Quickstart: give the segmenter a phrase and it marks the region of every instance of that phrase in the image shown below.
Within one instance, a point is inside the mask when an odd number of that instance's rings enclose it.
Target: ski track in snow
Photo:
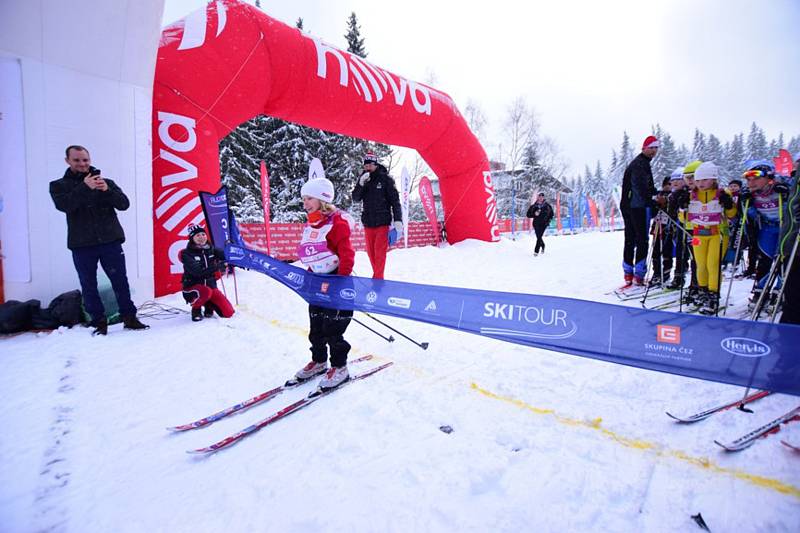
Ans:
[[[372,352],[375,360],[357,365],[364,369],[392,360],[395,365],[364,381],[356,383],[212,456],[187,456],[184,451],[217,441],[309,393],[311,383],[203,429],[172,435],[163,428],[202,417],[279,384],[308,360],[307,305],[287,289],[256,273],[238,273],[240,305],[232,320],[211,319],[194,325],[185,315],[167,320],[149,320],[152,330],[132,333],[112,325],[108,338],[92,338],[84,328],[0,340],[0,420],[6,432],[0,436],[0,531],[138,532],[143,531],[695,531],[690,515],[701,513],[712,531],[800,531],[800,472],[796,455],[779,440],[800,441],[800,424],[795,423],[738,454],[724,454],[712,440],[733,438],[797,405],[797,398],[778,394],[755,403],[753,415],[730,410],[694,425],[675,425],[663,411],[690,412],[742,393],[741,388],[677,377],[518,345],[391,317],[380,317],[417,340],[432,343],[426,352],[401,339],[389,345],[354,322],[347,331],[353,358]],[[386,275],[402,281],[565,296],[617,303],[614,295],[602,296],[619,283],[622,235],[594,233],[548,239],[547,254],[532,258],[533,240],[527,235],[493,244],[468,241],[452,247],[392,251]],[[365,254],[357,253],[356,268],[363,276],[371,271]],[[734,284],[734,298],[741,303],[750,287]],[[160,301],[185,308],[178,295]],[[454,428],[450,435],[439,430],[443,424]]]

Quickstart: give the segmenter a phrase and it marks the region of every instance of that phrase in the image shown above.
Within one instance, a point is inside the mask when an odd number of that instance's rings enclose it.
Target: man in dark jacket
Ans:
[[[792,174],[793,184],[786,202],[784,204],[783,225],[778,246],[778,252],[784,263],[787,270],[785,277],[783,310],[780,322],[786,324],[793,324],[800,325],[800,248],[799,242],[800,218],[800,151],[795,154],[795,167]]]
[[[653,183],[651,163],[657,152],[659,145],[658,140],[653,136],[648,136],[643,143],[642,151],[625,169],[623,177],[620,209],[624,222],[624,238],[623,267],[626,286],[635,283],[642,286],[647,269],[648,233],[647,208],[657,206],[653,198],[657,192]]]
[[[51,182],[49,186],[50,194],[57,209],[66,213],[68,229],[68,247],[71,251],[81,286],[84,304],[95,328],[93,335],[106,335],[108,326],[104,307],[98,292],[97,279],[97,268],[98,260],[111,282],[125,328],[140,330],[150,327],[137,320],[135,307],[131,299],[127,277],[124,252],[121,246],[125,239],[124,232],[117,217],[116,210],[127,210],[130,203],[123,191],[111,180],[103,177],[98,169],[92,166],[88,150],[82,146],[72,145],[67,148],[65,160],[69,166],[62,178]]]
[[[533,219],[532,224],[537,238],[535,246],[534,257],[540,253],[544,254],[545,246],[543,239],[543,235],[553,217],[553,210],[551,206],[545,199],[544,193],[539,192],[536,201],[529,208],[525,216]]]
[[[378,162],[377,157],[372,152],[368,152],[364,158],[363,166],[364,172],[360,177],[352,193],[353,200],[363,202],[363,206],[361,218],[365,231],[366,247],[373,271],[373,278],[383,280],[386,256],[388,249],[388,236],[390,227],[393,223],[399,240],[403,230],[402,213],[398,192],[393,179],[389,176],[386,168]]]

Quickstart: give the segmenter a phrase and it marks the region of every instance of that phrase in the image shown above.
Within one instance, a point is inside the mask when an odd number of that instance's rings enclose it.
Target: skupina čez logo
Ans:
[[[738,356],[756,358],[768,355],[771,351],[770,346],[758,340],[742,337],[727,337],[720,342],[721,348],[729,353]]]

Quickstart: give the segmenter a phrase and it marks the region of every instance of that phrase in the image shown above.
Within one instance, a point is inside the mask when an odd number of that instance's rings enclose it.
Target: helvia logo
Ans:
[[[766,356],[771,352],[771,348],[766,344],[758,340],[742,337],[729,337],[722,340],[720,343],[721,348],[729,353],[737,356],[754,358]]]

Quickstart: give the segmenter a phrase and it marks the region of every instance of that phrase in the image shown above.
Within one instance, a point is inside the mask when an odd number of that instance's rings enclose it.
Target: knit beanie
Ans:
[[[334,199],[334,188],[332,182],[326,178],[311,178],[301,187],[301,196],[306,196],[318,199],[328,203],[333,203]]]

